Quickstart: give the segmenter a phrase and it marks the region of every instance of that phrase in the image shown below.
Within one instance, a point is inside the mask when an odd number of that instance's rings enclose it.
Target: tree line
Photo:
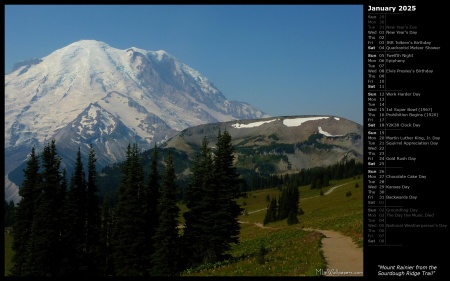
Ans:
[[[295,186],[311,185],[311,189],[318,189],[329,186],[329,181],[332,180],[342,179],[352,177],[363,173],[363,164],[355,161],[355,159],[351,159],[349,160],[343,160],[333,165],[330,165],[326,167],[316,167],[307,169],[303,169],[297,173],[265,176],[253,175],[249,180],[249,186],[251,190],[255,190],[271,188],[278,188],[281,190],[282,187],[292,184]]]
[[[41,155],[37,155],[33,146],[24,171],[25,179],[18,193],[22,198],[13,211],[12,231],[13,241],[12,276],[57,276],[61,277],[104,276],[174,276],[186,269],[207,262],[216,262],[228,258],[227,253],[233,243],[239,243],[240,228],[238,218],[243,210],[235,200],[245,195],[240,191],[240,179],[235,167],[231,137],[228,132],[219,130],[216,148],[212,152],[204,136],[200,155],[196,157],[185,199],[188,210],[183,214],[185,223],[180,223],[177,178],[171,153],[160,156],[155,143],[149,171],[144,171],[137,144],[128,144],[120,182],[116,204],[111,204],[109,197],[100,198],[97,184],[96,157],[95,150],[90,146],[86,175],[79,148],[76,157],[75,169],[68,179],[66,170],[60,168],[61,158],[58,154],[54,140],[45,146]],[[158,169],[159,157],[164,158],[164,172]]]
[[[240,180],[241,190],[254,190],[270,188],[277,188],[281,191],[283,186],[294,185],[294,186],[311,185],[311,189],[318,189],[329,186],[329,181],[332,180],[346,178],[361,174],[363,168],[362,163],[358,163],[353,159],[347,161],[343,161],[327,167],[316,167],[308,169],[302,169],[299,173],[264,176],[254,175],[246,179]],[[8,203],[5,200],[5,227],[12,226],[14,219],[13,213],[15,206],[13,200]],[[184,183],[180,188],[180,179],[179,177],[177,183],[181,190],[182,194],[177,194],[180,199],[186,204],[185,187]],[[116,178],[111,176],[116,172],[108,166],[103,169],[109,168],[109,173],[112,179],[105,185],[112,185]],[[117,199],[115,198],[109,198],[111,204],[116,204]],[[156,169],[156,162],[154,169]]]
[[[268,177],[253,177],[253,183],[258,182],[259,186],[263,185],[266,188],[278,188],[281,192],[279,198],[267,198],[268,204],[266,214],[263,223],[265,225],[271,222],[287,219],[289,225],[299,223],[297,215],[303,213],[299,205],[299,191],[297,187],[310,184],[312,189],[320,189],[329,186],[330,179],[341,179],[357,175],[362,173],[362,164],[357,162],[353,159],[347,161],[342,161],[334,165],[323,167],[317,167],[310,169],[304,169],[296,174],[276,175],[272,175]]]

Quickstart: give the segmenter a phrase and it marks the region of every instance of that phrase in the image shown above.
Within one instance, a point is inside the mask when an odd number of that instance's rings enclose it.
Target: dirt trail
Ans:
[[[335,231],[328,230],[308,229],[304,230],[316,231],[321,233],[325,236],[322,240],[322,250],[327,263],[327,269],[324,273],[325,276],[363,276],[363,250],[357,247],[350,237],[342,235],[342,234]]]
[[[261,223],[257,223],[245,221],[239,221],[239,223],[249,224],[253,224],[260,228],[265,228],[274,229],[273,227],[269,227],[265,226]]]
[[[362,248],[358,248],[351,238],[335,231],[305,228],[303,230],[320,232],[325,236],[322,240],[322,249],[327,265],[327,269],[323,273],[324,276],[363,276],[363,252]],[[260,223],[252,223],[260,228],[273,228],[271,227],[267,227]],[[251,222],[244,221],[239,223],[251,223]]]
[[[363,276],[363,252],[362,248],[358,248],[351,238],[335,231],[304,228],[304,230],[314,231],[322,233],[325,236],[322,240],[322,250],[327,263],[327,269],[323,275],[326,276]],[[328,195],[337,188],[354,182],[342,184],[329,189],[324,195]],[[262,228],[270,228],[272,227],[267,227],[260,223],[253,223]],[[306,198],[300,198],[300,200],[304,200],[320,196],[313,196]],[[265,210],[266,208],[258,210],[249,213],[254,213]],[[250,223],[248,222],[240,222],[243,223]]]

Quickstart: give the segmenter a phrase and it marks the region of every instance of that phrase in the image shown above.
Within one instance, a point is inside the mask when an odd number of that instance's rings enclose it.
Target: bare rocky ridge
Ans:
[[[162,145],[165,148],[174,148],[185,152],[193,158],[201,145],[202,139],[206,136],[209,141],[209,145],[213,148],[217,140],[217,134],[219,130],[229,132],[236,152],[235,159],[237,167],[251,170],[262,171],[263,167],[270,166],[271,173],[293,173],[301,170],[319,166],[333,165],[342,160],[355,159],[358,163],[363,161],[363,126],[346,119],[333,116],[298,116],[274,117],[258,119],[232,121],[199,125],[185,129]]]

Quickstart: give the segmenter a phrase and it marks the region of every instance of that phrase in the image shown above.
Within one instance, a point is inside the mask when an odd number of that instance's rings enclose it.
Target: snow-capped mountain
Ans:
[[[201,124],[234,120],[269,117],[268,115],[246,103],[228,100],[207,78],[164,51],[148,51],[134,47],[123,50],[116,49],[102,42],[91,40],[82,40],[55,51],[46,57],[16,64],[12,72],[5,75],[5,200],[17,200],[17,186],[10,182],[9,173],[24,163],[34,144],[37,153],[51,140],[55,138],[58,154],[72,162],[80,146],[83,157],[87,155],[89,143],[94,146],[100,166],[123,160],[127,144],[136,142],[142,150],[151,149],[154,144],[163,142],[183,129]],[[62,164],[69,169],[71,164],[67,161]]]

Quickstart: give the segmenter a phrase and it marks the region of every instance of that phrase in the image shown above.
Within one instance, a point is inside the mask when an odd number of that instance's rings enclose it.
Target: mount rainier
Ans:
[[[202,124],[244,119],[264,118],[270,116],[244,102],[230,101],[204,76],[197,71],[179,61],[165,51],[147,51],[133,47],[123,50],[116,49],[102,42],[91,40],[82,40],[55,51],[46,57],[17,63],[11,72],[5,75],[5,200],[19,201],[17,182],[12,182],[10,172],[20,173],[33,145],[39,154],[48,142],[55,138],[58,155],[62,157],[62,168],[66,168],[69,176],[79,146],[83,159],[87,158],[89,145],[92,144],[98,159],[97,163],[99,167],[124,160],[127,144],[136,142],[141,150],[151,149],[155,143],[162,143],[183,129]]]

